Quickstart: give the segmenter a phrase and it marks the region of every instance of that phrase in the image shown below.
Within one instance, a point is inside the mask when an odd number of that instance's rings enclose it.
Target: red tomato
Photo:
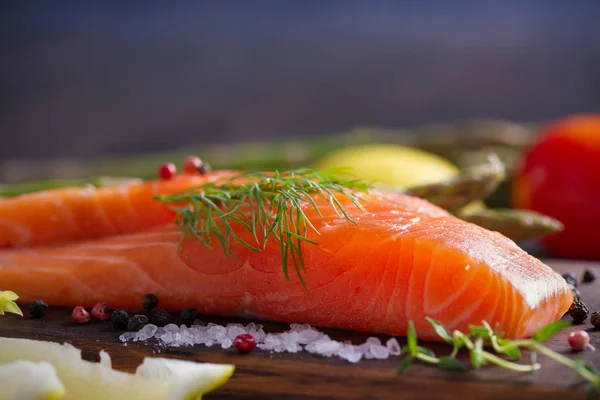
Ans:
[[[600,114],[583,114],[569,117],[551,124],[543,129],[540,136],[526,152],[513,180],[512,195],[513,203],[516,208],[530,209],[556,218],[566,226],[563,232],[545,237],[543,241],[550,252],[559,257],[578,258],[600,260]]]

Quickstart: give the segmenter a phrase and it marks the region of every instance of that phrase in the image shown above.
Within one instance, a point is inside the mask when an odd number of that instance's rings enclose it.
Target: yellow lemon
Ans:
[[[0,400],[11,400],[15,399],[32,400],[59,400],[64,398],[65,393],[65,389],[57,374],[56,370],[53,365],[46,361],[36,362],[19,360],[5,364],[0,364]]]
[[[375,182],[376,186],[403,188],[440,182],[459,175],[460,171],[456,166],[447,160],[436,155],[414,148],[396,145],[382,144],[367,145],[344,148],[330,153],[319,160],[315,163],[314,168],[324,169],[338,167],[348,167],[350,172],[358,178]]]
[[[101,363],[95,363],[82,360],[80,350],[70,345],[24,339],[0,338],[0,366],[19,361],[48,362],[55,370],[56,375],[64,387],[64,399],[91,400],[117,399],[138,400],[181,400],[200,399],[202,395],[219,387],[229,379],[234,370],[234,365],[202,363],[161,358],[145,358],[134,374],[119,371],[112,369],[110,357],[105,351],[100,353]],[[7,374],[3,377],[0,373],[0,386],[9,385],[11,377]],[[60,399],[56,397],[32,397],[32,399]],[[17,379],[30,379],[30,375],[26,374]]]

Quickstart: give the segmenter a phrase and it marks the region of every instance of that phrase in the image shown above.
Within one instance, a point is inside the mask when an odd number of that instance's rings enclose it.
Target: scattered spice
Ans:
[[[581,299],[581,294],[578,289],[571,285],[568,286],[572,289],[571,290],[573,295],[574,301],[580,301]]]
[[[195,308],[185,308],[180,312],[180,316],[181,318],[183,323],[188,326],[191,326],[197,318],[198,318],[199,314],[198,310]]]
[[[155,308],[158,304],[158,299],[156,295],[148,293],[150,294],[144,294],[142,301],[142,305],[145,310],[151,310]]]
[[[239,352],[246,353],[250,351],[255,347],[256,343],[254,336],[250,334],[241,334],[236,336],[234,340],[234,345]]]
[[[143,328],[143,327],[149,323],[148,317],[144,315],[134,315],[129,321],[127,327],[128,331],[136,332]]]
[[[212,170],[209,164],[205,163],[202,163],[198,168],[198,172],[202,175],[204,175],[208,173]]]
[[[76,306],[73,310],[71,315],[74,322],[75,322],[79,324],[84,324],[90,321],[90,316],[88,312],[81,306]]]
[[[596,278],[596,274],[592,271],[588,269],[587,268],[584,272],[582,279],[583,282],[585,283],[589,283],[593,282]]]
[[[574,273],[570,272],[568,273],[562,275],[562,276],[565,280],[568,283],[575,287],[579,286],[578,285],[577,278]]]
[[[578,331],[571,332],[568,337],[568,342],[570,346],[573,350],[580,351],[585,350],[585,348],[589,346],[590,340],[589,336],[587,332],[580,330],[576,330]]]
[[[569,314],[573,320],[575,324],[580,324],[584,322],[588,318],[589,314],[589,310],[582,301],[576,300],[578,301],[574,301],[569,310]]]
[[[159,167],[158,174],[161,179],[168,180],[172,178],[176,173],[176,166],[172,163],[168,162],[163,164]]]
[[[591,315],[591,321],[592,325],[596,328],[600,328],[600,312],[593,312]]]
[[[91,311],[92,317],[96,319],[101,321],[105,321],[109,319],[110,318],[110,314],[108,310],[108,307],[106,303],[98,303],[96,304],[95,304]]]
[[[32,319],[33,318],[41,318],[45,316],[47,312],[48,306],[43,300],[37,299],[39,300],[34,300],[29,306],[29,313]]]
[[[172,318],[170,313],[164,310],[155,310],[151,315],[151,323],[159,327],[163,327],[169,324],[170,323]]]
[[[119,309],[121,310],[115,310],[112,312],[111,319],[112,323],[116,330],[126,330],[128,327],[129,322],[130,318],[129,313],[125,310]]]
[[[196,174],[200,172],[200,168],[202,167],[203,163],[201,159],[195,156],[189,156],[184,159],[183,164],[183,168],[185,173],[190,174]]]

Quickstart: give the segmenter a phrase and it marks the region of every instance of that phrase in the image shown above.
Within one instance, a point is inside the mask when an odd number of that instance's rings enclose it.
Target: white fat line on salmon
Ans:
[[[451,321],[447,322],[447,327],[457,327],[461,323],[465,321],[472,320],[471,317],[479,308],[484,302],[493,286],[491,282],[494,282],[493,278],[487,280],[487,285],[483,293],[478,292],[477,301],[470,303],[468,307],[461,310],[461,314]],[[487,315],[482,321],[486,321],[490,319]]]
[[[161,283],[154,279],[137,263],[122,257],[96,256],[84,256],[60,254],[37,254],[31,254],[43,259],[52,260],[67,260],[87,262],[101,262],[116,265],[129,267],[137,272],[138,278],[144,279],[158,290],[169,292]],[[144,285],[144,282],[136,281],[140,286]],[[54,269],[50,268],[48,269],[51,271]],[[82,284],[84,283],[81,279]]]
[[[177,248],[178,246],[177,242],[145,242],[139,243],[134,243],[117,244],[99,243],[87,243],[83,245],[79,246],[79,248],[89,249],[108,250],[127,250],[140,248],[147,247],[158,247]]]

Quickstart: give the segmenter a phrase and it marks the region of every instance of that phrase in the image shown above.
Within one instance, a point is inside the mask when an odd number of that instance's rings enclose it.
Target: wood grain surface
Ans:
[[[207,362],[236,364],[236,371],[231,379],[221,388],[205,397],[206,400],[227,399],[276,399],[299,400],[333,399],[348,400],[371,399],[437,399],[444,400],[469,399],[586,399],[588,385],[566,368],[541,356],[537,358],[543,368],[536,376],[512,373],[492,366],[466,373],[442,371],[430,366],[412,364],[402,376],[395,375],[400,358],[394,357],[387,360],[365,360],[354,365],[335,358],[325,358],[304,353],[292,354],[274,354],[257,350],[245,355],[240,354],[234,349],[226,350],[201,346],[167,349],[159,347],[155,344],[121,343],[110,323],[95,322],[82,326],[76,325],[70,321],[70,309],[52,308],[45,318],[36,320],[14,316],[3,317],[0,321],[0,336],[19,337],[70,343],[82,349],[84,358],[98,361],[98,351],[104,349],[110,353],[115,368],[132,372],[145,356],[162,356]],[[552,339],[548,344],[554,349],[571,357],[585,358],[600,367],[600,351],[574,354],[569,349],[566,338],[569,331],[575,329],[589,329],[591,337],[591,343],[600,349],[600,332],[595,332],[589,323],[569,328]],[[552,260],[545,260],[561,273],[572,271],[580,276],[586,267],[600,274],[600,264]],[[579,285],[583,300],[591,310],[600,310],[600,277],[596,282]],[[323,330],[333,338],[362,343],[370,334],[336,330]],[[287,325],[266,322],[265,330],[275,332],[287,329]],[[239,321],[221,318],[205,318],[206,322],[226,323]],[[444,344],[432,344],[434,351],[441,353],[450,350]]]

